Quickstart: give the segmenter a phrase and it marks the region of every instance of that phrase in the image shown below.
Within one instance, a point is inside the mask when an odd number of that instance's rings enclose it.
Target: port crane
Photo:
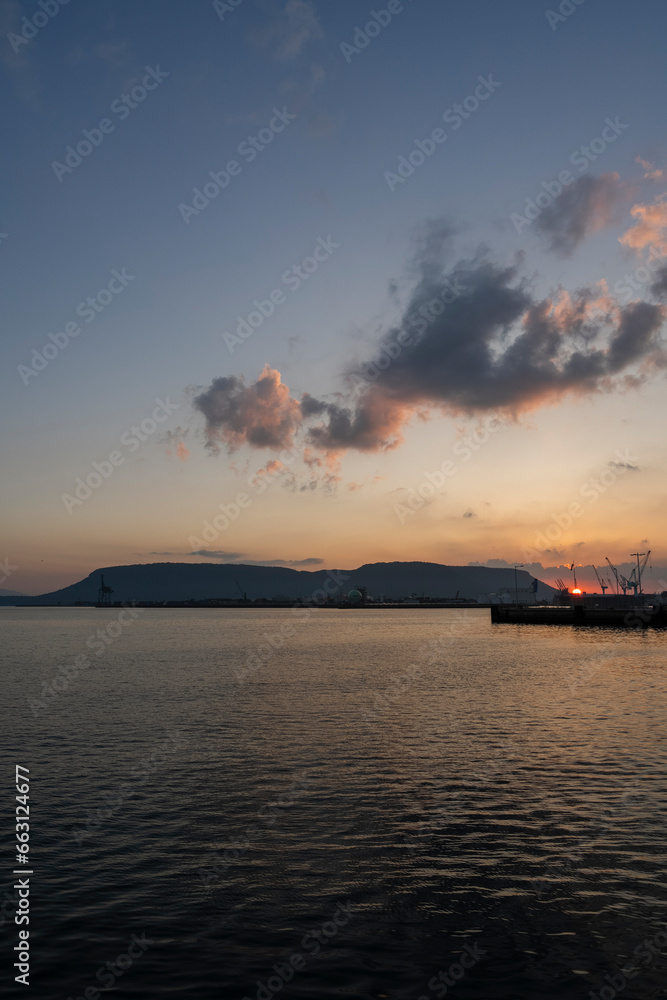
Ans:
[[[109,606],[111,603],[111,596],[113,593],[113,589],[104,583],[104,576],[101,574],[100,581],[100,587],[98,591],[98,606]]]
[[[616,568],[610,561],[608,557],[605,557],[613,573],[616,580],[616,592],[618,595],[622,588],[624,596],[625,596],[627,588],[625,578],[622,577],[619,572]]]
[[[611,563],[608,557],[605,557],[616,579],[617,585],[617,594],[621,588],[625,597],[627,591],[632,590],[635,596],[643,593],[641,585],[641,575],[647,563],[652,550],[649,550],[645,553],[631,553],[637,560],[637,566],[633,568],[632,572],[629,577],[623,576]]]
[[[598,571],[597,567],[593,565],[594,572],[599,584],[601,588],[603,597],[604,597],[607,589],[609,589],[609,584],[601,576]]]
[[[651,549],[645,553],[639,553],[641,552],[632,553],[631,555],[636,557],[637,561],[637,570],[633,569],[631,580],[637,573],[636,580],[632,585],[636,597],[637,593],[642,594],[641,577],[642,573],[645,568],[651,553]],[[642,558],[641,565],[640,562],[640,558]]]
[[[578,592],[576,573],[576,566],[573,562],[569,567],[569,568],[573,573],[574,584],[573,593]]]

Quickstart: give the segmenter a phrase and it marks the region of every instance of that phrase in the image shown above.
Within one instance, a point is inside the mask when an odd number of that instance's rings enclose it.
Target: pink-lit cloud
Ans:
[[[635,204],[631,210],[632,217],[637,220],[618,240],[621,244],[635,251],[641,251],[650,247],[660,248],[663,252],[667,251],[667,194],[663,194],[652,204]]]

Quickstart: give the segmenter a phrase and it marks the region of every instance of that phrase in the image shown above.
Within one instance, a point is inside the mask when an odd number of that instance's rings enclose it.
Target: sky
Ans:
[[[0,223],[2,299],[2,588],[36,595],[74,582],[100,566],[152,562],[250,562],[318,569],[397,559],[500,566],[520,564],[551,585],[575,563],[580,584],[595,590],[592,566],[630,568],[633,552],[650,553],[646,589],[667,589],[665,396],[667,289],[667,142],[664,134],[666,5],[644,0],[640,9],[619,0],[455,4],[430,0],[325,4],[316,0],[144,0],[139,4],[2,0],[0,12],[4,178]]]

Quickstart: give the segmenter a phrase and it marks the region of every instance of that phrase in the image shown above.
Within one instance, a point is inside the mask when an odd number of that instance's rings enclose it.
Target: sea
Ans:
[[[492,625],[488,609],[406,609],[0,609],[3,704],[2,859],[3,997],[231,1000],[368,1000],[511,1000],[667,997],[667,632],[560,626]],[[14,845],[15,767],[29,808],[29,837]],[[16,956],[29,954],[29,987],[17,980]],[[29,888],[28,907],[19,901],[17,883]]]

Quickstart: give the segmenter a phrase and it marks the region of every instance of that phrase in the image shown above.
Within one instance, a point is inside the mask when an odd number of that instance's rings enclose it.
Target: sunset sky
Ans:
[[[377,3],[265,0],[67,4],[6,1],[0,4],[5,192],[0,217],[0,271],[3,287],[2,588],[36,594],[73,583],[99,566],[145,562],[240,561],[318,568],[397,560],[500,565],[520,563],[551,585],[574,562],[584,585],[594,590],[590,564],[631,564],[630,553],[652,551],[647,587],[667,588],[666,498],[667,141],[664,133],[666,5],[659,0],[562,3],[412,0]]]

